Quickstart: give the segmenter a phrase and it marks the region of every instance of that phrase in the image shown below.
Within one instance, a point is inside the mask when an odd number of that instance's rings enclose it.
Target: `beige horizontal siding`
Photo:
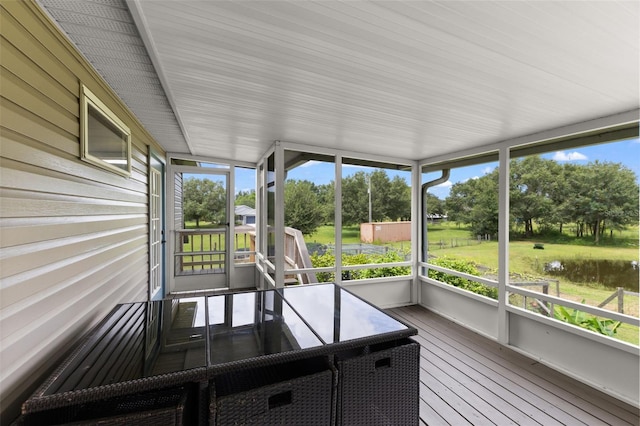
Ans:
[[[54,123],[58,127],[68,133],[76,136],[80,133],[79,123],[77,115],[63,108],[51,98],[47,97],[16,75],[9,71],[4,70],[0,75],[0,84],[2,88],[4,99],[8,100],[16,104],[27,104],[31,113],[47,121]]]
[[[2,141],[0,156],[0,398],[3,402],[0,423],[6,424],[18,414],[20,405],[74,342],[118,303],[145,300],[148,286],[148,146],[163,152],[131,113],[32,0],[0,3],[0,134]],[[80,93],[82,84],[86,85],[132,130],[132,172],[130,177],[124,177],[82,161],[80,157]]]
[[[6,71],[11,72],[25,81],[28,81],[31,86],[44,96],[47,96],[58,104],[65,110],[73,114],[78,109],[77,98],[77,93],[72,92],[57,80],[42,70],[33,66],[33,61],[16,47],[3,38],[0,41],[0,48],[2,51],[3,60],[2,65],[2,73]]]
[[[94,184],[101,188],[108,187],[115,187],[119,190],[125,190],[146,194],[146,186],[145,182],[130,179],[126,179],[119,175],[103,171],[78,160],[79,154],[79,145],[77,141],[72,153],[35,140],[24,135],[21,135],[3,128],[1,133],[3,142],[2,151],[2,159],[10,159],[24,164],[24,167],[32,166],[40,168],[53,176],[61,176],[71,182],[82,182]],[[95,173],[100,170],[100,174]]]

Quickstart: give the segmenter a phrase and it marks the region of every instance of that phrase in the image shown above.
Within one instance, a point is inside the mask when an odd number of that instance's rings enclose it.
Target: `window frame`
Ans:
[[[80,109],[80,140],[81,144],[80,157],[84,161],[104,169],[126,177],[131,175],[132,152],[131,147],[131,131],[127,125],[90,90],[84,85],[82,85]],[[91,136],[89,130],[89,108],[91,108],[111,125],[121,132],[124,136],[125,147],[126,151],[123,160],[126,160],[126,168],[121,168],[110,163],[101,158],[90,153],[91,143]]]

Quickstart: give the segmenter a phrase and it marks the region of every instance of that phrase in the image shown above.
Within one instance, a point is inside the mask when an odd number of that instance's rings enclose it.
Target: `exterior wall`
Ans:
[[[411,241],[411,222],[382,222],[378,223],[362,223],[360,226],[360,238],[362,243],[373,243],[377,241],[383,243],[390,242],[407,241]]]
[[[65,353],[71,344],[118,303],[147,299],[149,266],[148,259],[148,214],[147,161],[148,144],[163,152],[122,103],[32,0],[0,3],[1,64],[0,83],[0,222],[1,226],[0,243],[0,398],[2,402],[0,424],[9,423],[19,412],[19,405]],[[132,174],[129,179],[80,161],[79,99],[83,83],[127,124],[132,132]]]

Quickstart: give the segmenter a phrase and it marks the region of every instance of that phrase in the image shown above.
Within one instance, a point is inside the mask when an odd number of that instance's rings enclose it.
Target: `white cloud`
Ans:
[[[453,185],[451,181],[447,180],[447,181],[440,184],[434,186],[434,188],[449,188]]]
[[[587,156],[576,151],[567,153],[563,151],[559,151],[554,154],[553,159],[553,160],[558,161],[572,161],[587,160]]]
[[[470,180],[476,180],[480,178],[479,176],[472,176],[474,177],[467,178],[462,180],[463,184],[464,183]]]
[[[483,174],[487,174],[491,173],[494,169],[493,167],[489,166],[486,167],[482,170]]]

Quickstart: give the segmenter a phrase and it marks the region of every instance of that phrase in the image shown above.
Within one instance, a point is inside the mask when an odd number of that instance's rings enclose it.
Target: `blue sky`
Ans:
[[[633,139],[618,142],[584,147],[569,150],[544,153],[542,158],[553,159],[560,163],[571,162],[577,164],[586,164],[595,160],[621,163],[635,172],[638,182],[640,182],[640,140]],[[324,163],[310,162],[289,172],[287,178],[301,180],[308,180],[319,185],[328,183],[334,179],[334,167],[332,163]],[[450,187],[454,183],[480,177],[490,172],[497,166],[497,162],[456,169],[452,170],[449,181],[431,189],[430,192],[443,199],[448,195]],[[255,174],[253,170],[243,169],[236,169],[236,193],[241,190],[249,190],[255,188]],[[343,175],[348,176],[360,171],[370,172],[375,169],[344,165],[343,170]],[[397,174],[409,181],[411,173],[405,172],[387,171],[390,178]],[[430,180],[441,175],[438,173],[433,173],[424,176],[424,181]]]

